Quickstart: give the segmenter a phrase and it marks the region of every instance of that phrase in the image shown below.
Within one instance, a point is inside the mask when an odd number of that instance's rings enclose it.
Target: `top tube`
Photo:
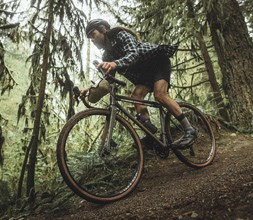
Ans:
[[[135,104],[140,104],[152,107],[159,108],[162,106],[158,103],[159,102],[146,100],[141,100],[126,96],[120,95],[115,94],[115,98],[117,101],[121,101]]]

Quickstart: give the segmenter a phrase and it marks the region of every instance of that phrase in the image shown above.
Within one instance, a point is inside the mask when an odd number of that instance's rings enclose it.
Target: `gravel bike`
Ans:
[[[126,83],[110,75],[111,84],[110,99],[107,108],[93,108],[84,101],[85,105],[92,108],[82,111],[72,116],[62,129],[59,136],[57,146],[57,159],[59,168],[64,180],[73,192],[90,202],[97,203],[106,203],[116,201],[128,195],[135,189],[142,176],[144,160],[142,144],[138,131],[142,131],[151,138],[153,147],[157,155],[163,159],[165,159],[169,156],[170,152],[175,154],[180,161],[193,168],[200,168],[205,167],[213,161],[216,151],[216,146],[213,132],[208,120],[201,111],[191,104],[183,102],[179,102],[180,106],[190,122],[194,127],[198,129],[198,137],[194,143],[182,150],[177,149],[172,143],[182,137],[184,133],[182,127],[174,117],[161,105],[157,101],[139,100],[117,94],[118,87],[127,85]],[[123,103],[140,104],[157,109],[160,123],[158,131],[154,134],[141,122],[137,120],[135,116]]]

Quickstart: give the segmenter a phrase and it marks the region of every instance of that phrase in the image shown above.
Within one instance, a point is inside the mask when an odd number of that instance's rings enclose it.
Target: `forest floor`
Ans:
[[[145,152],[147,158],[145,164],[144,175],[141,182],[132,194],[126,198],[111,204],[103,205],[96,205],[83,201],[77,204],[74,209],[62,210],[50,215],[38,216],[31,217],[28,219],[64,219],[106,219],[110,220],[117,219],[176,219],[180,220],[189,219],[218,219],[253,220],[253,135],[248,135],[228,132],[223,130],[216,134],[218,147],[217,154],[213,163],[208,167],[196,170],[188,167],[181,163],[174,155],[170,155],[165,161],[158,158],[150,152]]]

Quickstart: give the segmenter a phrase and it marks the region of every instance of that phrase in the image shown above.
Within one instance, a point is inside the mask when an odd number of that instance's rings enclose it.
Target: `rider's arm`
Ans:
[[[127,67],[135,62],[139,56],[139,53],[137,48],[138,46],[138,42],[136,38],[131,34],[125,31],[120,31],[117,35],[118,42],[121,44],[119,45],[124,52],[125,54],[125,56],[121,57],[121,58],[114,61],[116,64],[118,69],[119,68],[123,68]]]
[[[125,54],[125,55],[120,58],[115,60],[111,54],[107,52],[109,51],[105,51],[103,55],[103,63],[101,63],[97,66],[105,70],[106,73],[112,72],[113,70],[117,70],[126,68],[135,62],[139,56],[139,53],[137,48],[138,46],[138,42],[136,38],[131,34],[125,31],[121,31],[117,34],[116,38],[117,44],[116,48],[114,48],[114,50],[118,50],[117,49]]]

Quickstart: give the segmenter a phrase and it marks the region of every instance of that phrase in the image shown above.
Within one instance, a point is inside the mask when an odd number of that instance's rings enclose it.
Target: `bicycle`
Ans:
[[[180,106],[190,122],[194,127],[198,129],[198,138],[191,146],[187,146],[184,150],[178,150],[172,143],[183,135],[183,129],[175,118],[162,106],[158,102],[145,100],[143,101],[117,94],[118,87],[127,85],[126,83],[110,75],[111,84],[110,99],[107,108],[93,108],[84,100],[84,104],[91,109],[84,110],[72,116],[62,129],[59,136],[57,146],[57,160],[60,171],[64,180],[73,192],[79,196],[90,202],[97,203],[104,203],[113,202],[123,198],[130,194],[137,186],[142,176],[144,161],[143,151],[141,141],[135,127],[137,127],[152,139],[154,143],[153,146],[157,155],[163,159],[167,158],[172,151],[180,161],[193,168],[200,168],[205,167],[211,163],[215,157],[216,149],[215,139],[210,125],[204,114],[194,106],[188,103],[183,102],[179,102]],[[159,111],[160,125],[159,131],[154,134],[132,115],[120,102],[135,104],[142,104]],[[77,91],[76,97],[80,96]]]

